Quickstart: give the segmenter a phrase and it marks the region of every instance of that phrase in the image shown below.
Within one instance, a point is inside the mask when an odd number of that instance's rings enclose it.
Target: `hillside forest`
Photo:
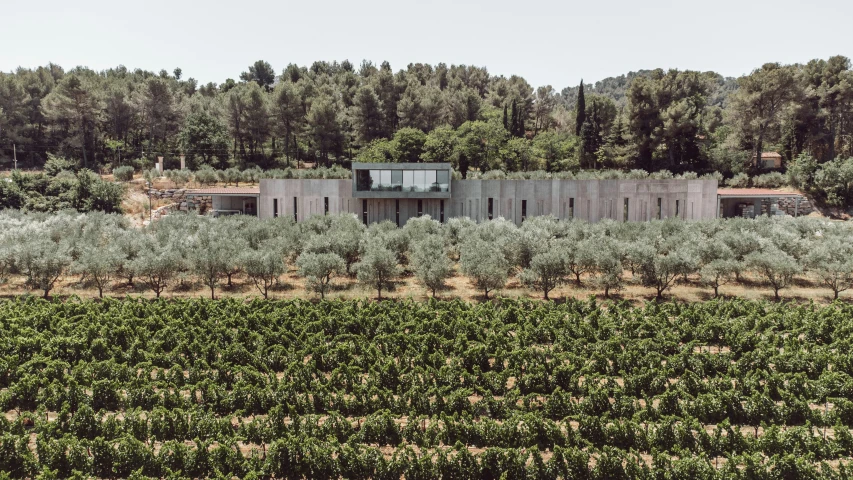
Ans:
[[[0,74],[0,166],[11,169],[14,154],[20,168],[41,168],[50,155],[71,159],[83,168],[104,171],[124,165],[146,170],[159,155],[165,157],[166,168],[178,168],[180,155],[186,155],[188,168],[284,168],[304,162],[323,166],[346,165],[352,161],[450,161],[464,177],[469,170],[533,171],[561,172],[585,169],[668,170],[675,173],[719,171],[728,178],[751,168],[754,152],[776,150],[787,162],[805,153],[819,163],[853,155],[853,74],[849,58],[836,56],[793,65],[766,63],[741,78],[725,78],[715,72],[647,70],[558,90],[549,85],[533,87],[522,76],[496,76],[477,66],[414,63],[395,72],[389,64],[316,61],[308,67],[291,64],[278,71],[267,61],[257,61],[237,78],[203,85],[176,68],[155,73],[121,66],[100,72],[80,66],[67,70],[57,64]]]

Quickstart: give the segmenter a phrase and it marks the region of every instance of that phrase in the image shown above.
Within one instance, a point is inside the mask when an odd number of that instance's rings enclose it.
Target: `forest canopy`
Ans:
[[[389,63],[314,62],[311,66],[288,65],[280,71],[260,59],[234,79],[201,85],[178,68],[153,72],[121,66],[100,72],[80,66],[69,70],[55,64],[0,74],[0,165],[9,169],[15,155],[23,168],[42,168],[50,154],[76,160],[80,168],[108,170],[125,164],[147,169],[161,155],[169,168],[177,168],[181,154],[189,166],[280,168],[303,162],[325,166],[346,165],[352,161],[450,161],[464,176],[470,170],[549,171],[608,168],[708,172],[716,170],[728,176],[754,168],[750,159],[758,152],[775,150],[783,155],[783,166],[806,151],[820,163],[851,155],[851,119],[853,115],[853,75],[849,58],[837,56],[793,65],[766,63],[742,78],[725,78],[715,72],[646,70],[558,91],[552,85],[533,87],[522,76],[492,76],[485,67],[413,63],[395,72]]]

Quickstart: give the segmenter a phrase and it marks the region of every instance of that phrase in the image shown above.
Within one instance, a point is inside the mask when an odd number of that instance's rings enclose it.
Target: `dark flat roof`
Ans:
[[[352,170],[376,169],[409,170],[423,170],[446,169],[450,169],[452,164],[443,162],[429,163],[380,163],[352,162]]]

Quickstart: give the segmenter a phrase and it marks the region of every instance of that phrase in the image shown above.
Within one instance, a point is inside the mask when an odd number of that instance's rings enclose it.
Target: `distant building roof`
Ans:
[[[761,157],[763,159],[780,159],[783,157],[777,152],[762,152]],[[753,158],[755,157],[753,154]]]
[[[184,194],[190,196],[211,195],[236,195],[243,196],[260,195],[260,190],[259,185],[254,187],[223,187],[195,189],[187,189]]]
[[[718,195],[724,197],[789,197],[800,196],[800,193],[793,191],[785,191],[762,188],[718,188]]]

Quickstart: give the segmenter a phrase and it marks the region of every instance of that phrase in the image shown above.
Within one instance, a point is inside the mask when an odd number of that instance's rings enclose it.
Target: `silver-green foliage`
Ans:
[[[453,264],[448,255],[443,238],[437,234],[429,234],[414,241],[410,246],[410,264],[414,271],[415,277],[421,284],[432,292],[434,298],[437,291],[443,290],[446,286],[446,281],[452,274]]]
[[[324,298],[333,278],[346,272],[346,265],[343,259],[338,255],[334,253],[323,253],[305,252],[300,254],[296,261],[296,265],[299,270],[300,275],[304,277],[306,282],[306,287],[310,290],[320,294],[321,298]]]
[[[489,292],[503,287],[506,283],[510,266],[501,248],[495,243],[476,236],[462,243],[461,250],[460,263],[463,274],[469,278],[476,288],[484,293],[484,297],[488,298]]]
[[[280,255],[272,245],[264,245],[259,250],[248,249],[241,254],[240,263],[242,264],[246,274],[253,282],[264,298],[268,298],[269,289],[276,283],[285,270],[285,266]]]
[[[834,235],[816,244],[805,258],[805,265],[817,276],[821,283],[832,290],[835,299],[839,298],[839,293],[853,287],[853,245],[850,238]]]
[[[382,290],[391,288],[393,285],[393,281],[400,273],[397,257],[394,252],[385,245],[380,237],[379,238],[369,239],[361,256],[361,260],[354,266],[358,280],[366,286],[377,290],[378,299],[381,299]]]

